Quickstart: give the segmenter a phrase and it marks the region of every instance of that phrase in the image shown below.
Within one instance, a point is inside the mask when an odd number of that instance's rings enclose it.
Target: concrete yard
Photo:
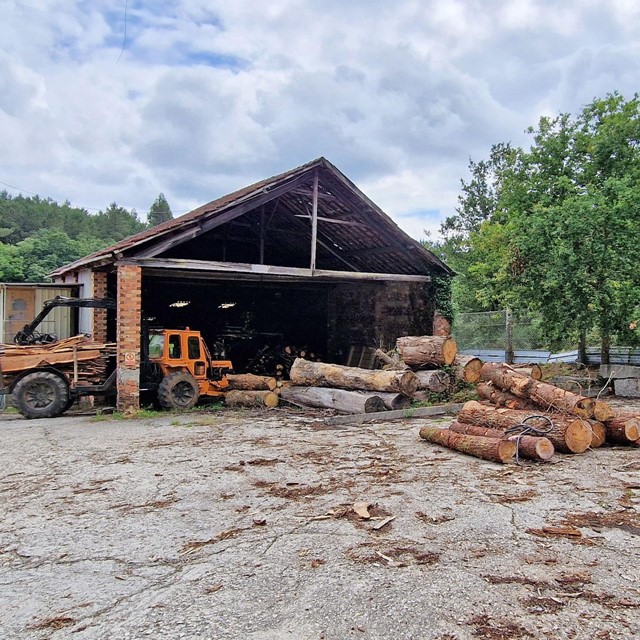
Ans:
[[[78,417],[28,421],[14,415],[1,418],[3,444],[0,469],[0,637],[14,640],[39,639],[209,638],[254,640],[279,639],[506,639],[535,638],[612,640],[638,638],[640,630],[640,448],[604,448],[578,456],[559,456],[552,463],[503,466],[470,458],[418,440],[418,429],[428,421],[415,419],[348,427],[329,427],[322,414],[277,410],[266,412],[197,412],[130,420]],[[581,536],[540,535],[542,526],[566,525],[579,529]],[[361,519],[350,509],[355,502],[372,503],[370,520]]]

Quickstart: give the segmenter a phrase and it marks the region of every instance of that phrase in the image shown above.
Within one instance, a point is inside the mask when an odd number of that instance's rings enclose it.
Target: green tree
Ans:
[[[152,227],[164,222],[172,219],[173,217],[170,207],[163,193],[160,193],[152,205],[148,215],[148,224]]]
[[[543,327],[551,341],[572,336],[577,340],[595,329],[601,337],[603,362],[607,361],[611,335],[631,337],[630,327],[640,311],[640,276],[636,267],[640,258],[640,104],[637,96],[627,102],[618,94],[611,94],[586,106],[576,118],[566,113],[554,118],[541,118],[536,128],[529,129],[534,139],[528,151],[512,150],[486,163],[472,163],[472,181],[465,183],[457,215],[443,223],[444,251],[452,251],[451,266],[463,275],[453,289],[458,305],[477,306],[477,310],[491,310],[507,304],[537,310],[544,318]]]

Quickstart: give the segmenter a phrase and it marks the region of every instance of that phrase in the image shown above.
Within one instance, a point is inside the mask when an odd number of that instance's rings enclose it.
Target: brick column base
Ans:
[[[141,324],[141,267],[122,265],[117,267],[117,409],[121,411],[139,409],[140,359]]]

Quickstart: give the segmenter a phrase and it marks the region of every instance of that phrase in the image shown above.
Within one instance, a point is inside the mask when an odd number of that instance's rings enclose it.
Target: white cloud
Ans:
[[[517,0],[506,4],[497,0],[401,0],[397,3],[282,0],[267,3],[194,0],[129,3],[126,49],[118,62],[124,35],[124,8],[106,0],[74,4],[64,0],[8,1],[0,28],[0,124],[4,138],[0,150],[0,180],[40,194],[95,208],[112,201],[144,211],[162,190],[175,211],[183,211],[239,187],[325,154],[416,238],[438,226],[437,215],[451,215],[470,155],[478,160],[497,141],[527,142],[522,131],[542,114],[577,110],[592,98],[617,89],[629,96],[637,89],[635,74],[640,55],[636,42],[640,19],[637,3],[623,0],[572,0],[561,4],[547,0]]]

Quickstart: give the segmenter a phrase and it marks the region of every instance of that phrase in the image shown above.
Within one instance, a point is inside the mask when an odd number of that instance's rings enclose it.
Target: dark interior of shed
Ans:
[[[293,346],[321,357],[327,352],[327,307],[328,285],[249,283],[145,277],[143,281],[142,304],[144,321],[149,328],[189,328],[200,331],[214,358],[231,359],[237,372],[273,373],[270,369],[284,348]]]

